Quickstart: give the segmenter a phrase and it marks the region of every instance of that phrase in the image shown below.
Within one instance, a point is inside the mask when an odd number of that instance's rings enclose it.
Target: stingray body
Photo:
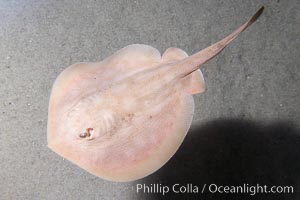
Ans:
[[[205,87],[203,77],[199,67],[219,53],[241,32],[256,20],[262,12],[262,7],[250,20],[224,39],[189,57],[183,50],[176,48],[169,48],[162,55],[153,47],[140,44],[129,45],[99,63],[78,63],[69,67],[59,75],[53,86],[49,105],[47,138],[49,148],[89,172],[107,180],[116,181],[132,181],[149,175],[165,164],[174,154],[182,142],[191,124],[194,111],[194,103],[192,95],[203,92]]]

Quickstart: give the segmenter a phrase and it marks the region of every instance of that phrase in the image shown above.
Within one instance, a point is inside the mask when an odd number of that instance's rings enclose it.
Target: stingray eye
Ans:
[[[79,134],[79,137],[82,138],[86,138],[91,137],[92,133],[94,129],[92,128],[87,128],[85,132]]]

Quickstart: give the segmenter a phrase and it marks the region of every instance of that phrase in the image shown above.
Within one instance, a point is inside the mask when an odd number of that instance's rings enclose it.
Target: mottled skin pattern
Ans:
[[[263,7],[246,23],[226,38],[215,44],[189,57],[184,51],[176,48],[168,48],[162,56],[155,48],[146,45],[136,44],[127,46],[101,62],[97,63],[80,63],[70,66],[59,75],[53,87],[50,99],[48,118],[48,146],[57,153],[93,174],[111,181],[129,181],[139,179],[152,173],[159,168],[172,157],[182,142],[190,126],[194,110],[194,103],[192,95],[203,92],[205,87],[202,73],[198,68],[216,55],[241,32],[257,19],[262,12]]]

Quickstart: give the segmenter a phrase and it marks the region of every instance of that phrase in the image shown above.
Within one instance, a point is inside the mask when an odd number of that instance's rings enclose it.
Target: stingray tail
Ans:
[[[213,58],[217,55],[232,41],[242,32],[254,22],[257,20],[262,13],[264,9],[263,5],[253,16],[253,17],[240,27],[228,36],[227,37],[212,45],[204,49],[199,52],[192,55],[180,61],[175,64],[175,67],[177,67],[178,73],[179,76],[184,77],[188,75],[198,69],[199,67],[207,62]]]

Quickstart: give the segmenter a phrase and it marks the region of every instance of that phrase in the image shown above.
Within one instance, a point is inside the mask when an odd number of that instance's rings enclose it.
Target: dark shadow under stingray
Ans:
[[[299,191],[300,167],[300,132],[290,122],[279,122],[268,124],[237,119],[221,119],[209,122],[191,129],[181,147],[168,163],[155,173],[143,179],[134,182],[148,185],[153,184],[160,184],[169,186],[171,188],[175,184],[185,185],[189,183],[199,186],[199,194],[177,194],[170,192],[165,195],[146,193],[148,194],[139,193],[141,199],[273,199],[296,199],[300,197]],[[207,191],[201,195],[201,188],[203,184],[213,184],[227,186],[249,184],[249,185],[286,186],[294,186],[294,194],[258,194],[251,196],[248,194],[212,194]]]

